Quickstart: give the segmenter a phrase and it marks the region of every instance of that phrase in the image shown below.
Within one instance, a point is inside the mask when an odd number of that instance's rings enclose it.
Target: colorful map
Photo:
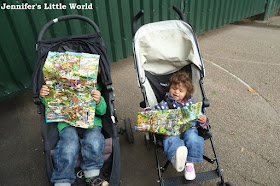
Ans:
[[[92,98],[91,91],[96,88],[99,60],[99,55],[94,54],[67,52],[62,53],[54,52],[49,52],[43,68],[43,73],[46,85],[50,88],[50,92],[48,96],[45,97],[46,103],[45,115],[46,115],[46,123],[55,122],[65,122],[75,127],[88,128],[92,128],[94,124],[95,110],[96,104]]]
[[[201,113],[201,108],[202,104],[203,103],[199,102],[198,103],[187,106],[179,109],[159,110],[150,111],[138,112],[137,126],[135,126],[136,131],[141,131],[150,132],[158,134],[167,135],[171,136],[172,135],[178,135],[184,132],[188,129],[192,127],[192,121],[196,121]]]

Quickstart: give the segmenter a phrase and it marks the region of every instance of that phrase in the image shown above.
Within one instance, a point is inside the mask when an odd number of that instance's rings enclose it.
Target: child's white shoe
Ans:
[[[188,150],[187,150],[186,146],[179,146],[181,147],[177,148],[175,156],[172,158],[172,162],[171,162],[176,170],[178,172],[182,172],[184,170],[185,162],[186,164],[186,159],[188,154]]]
[[[185,167],[185,171],[184,175],[186,180],[194,180],[196,177],[195,169],[194,168],[194,164],[189,162],[187,162]]]

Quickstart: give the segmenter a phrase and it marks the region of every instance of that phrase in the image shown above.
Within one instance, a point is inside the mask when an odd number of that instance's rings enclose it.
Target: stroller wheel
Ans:
[[[130,119],[128,118],[127,117],[124,121],[125,125],[125,129],[127,134],[128,140],[128,142],[132,144],[133,142],[134,144],[134,140],[133,131],[131,125]]]
[[[223,185],[220,180],[218,183],[217,181],[217,186],[233,186],[235,185],[230,182],[225,182]]]

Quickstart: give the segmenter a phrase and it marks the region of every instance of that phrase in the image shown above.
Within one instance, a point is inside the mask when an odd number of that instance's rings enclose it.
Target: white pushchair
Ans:
[[[176,7],[172,7],[178,14],[181,20],[170,20],[157,22],[146,24],[137,29],[137,21],[144,13],[143,9],[134,17],[132,25],[134,36],[133,45],[134,59],[134,63],[137,73],[138,86],[140,87],[143,94],[144,101],[140,103],[141,108],[153,107],[164,98],[167,88],[170,76],[175,72],[179,70],[184,70],[191,74],[193,86],[195,90],[193,95],[195,102],[203,102],[203,107],[202,112],[205,113],[206,107],[209,107],[209,102],[205,95],[203,84],[203,79],[205,75],[204,65],[199,48],[195,33],[193,32],[192,28],[184,19],[183,13]],[[155,148],[156,161],[159,180],[160,185],[177,185],[203,181],[221,177],[217,185],[233,185],[228,182],[224,182],[222,171],[216,152],[209,125],[205,128],[199,128],[199,134],[206,139],[210,139],[213,150],[214,157],[213,160],[203,155],[203,159],[213,164],[217,163],[217,168],[213,170],[205,172],[197,173],[196,179],[192,181],[188,181],[183,177],[163,178],[162,174],[169,165],[169,161],[162,167],[160,164],[158,154],[158,147],[163,146],[159,135],[157,135],[150,133],[145,134],[145,143],[149,144],[153,143]]]

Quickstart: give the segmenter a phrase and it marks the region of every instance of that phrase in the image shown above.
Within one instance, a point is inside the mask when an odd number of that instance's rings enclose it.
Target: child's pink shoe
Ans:
[[[196,176],[195,170],[194,168],[194,164],[190,162],[187,162],[185,167],[185,171],[184,175],[186,180],[194,180]]]
[[[181,172],[185,169],[184,168],[185,165],[188,152],[187,148],[185,147],[187,146],[179,146],[181,147],[177,148],[175,156],[173,158],[171,163],[172,163],[174,167],[177,171],[177,172]]]

